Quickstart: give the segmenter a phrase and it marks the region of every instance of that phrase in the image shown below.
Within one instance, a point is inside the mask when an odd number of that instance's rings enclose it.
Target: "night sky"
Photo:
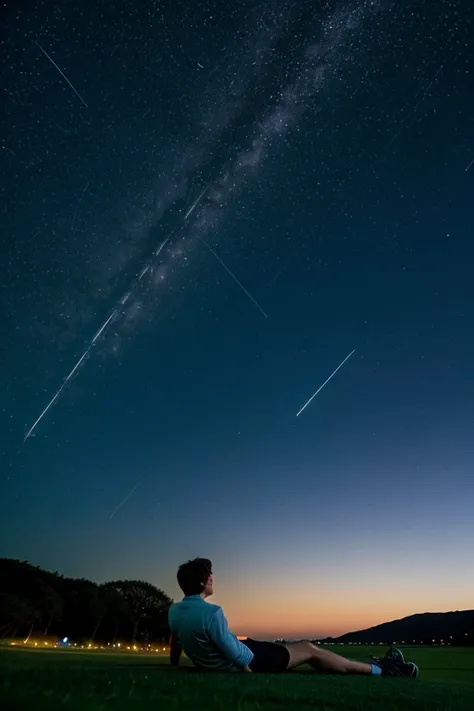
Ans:
[[[196,554],[212,558],[216,576],[215,602],[223,605],[234,633],[265,637],[336,634],[417,612],[472,608],[474,517],[474,282],[473,201],[474,177],[474,25],[470,0],[219,1],[43,1],[5,5],[1,28],[0,195],[1,263],[0,387],[1,477],[0,554],[98,582],[120,578],[145,578],[177,599],[176,566]],[[298,417],[297,412],[350,352],[356,351]],[[47,412],[23,440],[83,355],[83,359]]]

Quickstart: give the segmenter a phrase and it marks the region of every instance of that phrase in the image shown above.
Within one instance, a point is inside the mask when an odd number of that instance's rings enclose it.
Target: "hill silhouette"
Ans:
[[[399,643],[416,644],[423,643],[427,644],[442,643],[456,645],[474,645],[474,610],[464,610],[439,613],[428,613],[416,614],[361,630],[348,633],[336,638],[329,638],[321,641],[325,642],[350,643]]]

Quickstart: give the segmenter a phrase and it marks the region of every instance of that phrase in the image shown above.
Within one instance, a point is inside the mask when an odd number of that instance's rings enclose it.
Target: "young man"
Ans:
[[[380,676],[393,676],[417,678],[418,668],[413,662],[406,662],[401,651],[392,648],[386,656],[371,663],[352,661],[307,641],[283,644],[247,639],[241,642],[231,633],[221,607],[204,601],[213,594],[213,577],[211,560],[196,558],[180,566],[177,575],[178,582],[184,594],[183,600],[171,606],[169,612],[169,624],[171,631],[170,663],[177,667],[182,649],[195,665],[201,669],[218,671],[283,672],[306,663],[319,672],[342,674],[360,674]]]

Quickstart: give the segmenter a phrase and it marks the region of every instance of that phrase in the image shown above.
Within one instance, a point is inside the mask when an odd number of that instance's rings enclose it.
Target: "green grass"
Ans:
[[[281,711],[317,709],[321,711],[466,711],[474,708],[474,649],[444,648],[413,648],[406,651],[406,656],[420,665],[420,677],[417,681],[366,677],[336,677],[319,675],[305,669],[281,675],[223,674],[201,674],[190,668],[170,669],[165,656],[64,650],[57,651],[0,649],[0,690],[1,708],[10,711],[30,710],[49,711],[60,709],[67,711],[164,711],[168,710],[195,711],[237,710],[242,711]],[[337,651],[353,658],[366,659],[375,651],[373,647],[332,647]],[[376,648],[377,653],[382,653],[384,648]]]

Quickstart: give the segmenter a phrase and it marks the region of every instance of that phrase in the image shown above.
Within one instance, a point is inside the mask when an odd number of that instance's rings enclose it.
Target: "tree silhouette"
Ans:
[[[155,641],[168,639],[167,613],[172,600],[161,590],[147,582],[122,580],[98,585],[88,580],[66,578],[58,574],[45,571],[26,562],[9,559],[0,559],[0,637],[28,637],[41,631],[42,635],[66,636],[75,640],[98,640],[110,642],[120,639]]]
[[[132,623],[132,639],[147,639],[152,630],[158,634],[162,633],[166,627],[167,612],[172,601],[164,592],[151,584],[143,581],[127,580],[108,582],[105,587],[115,590],[127,603],[130,613],[130,619]]]

